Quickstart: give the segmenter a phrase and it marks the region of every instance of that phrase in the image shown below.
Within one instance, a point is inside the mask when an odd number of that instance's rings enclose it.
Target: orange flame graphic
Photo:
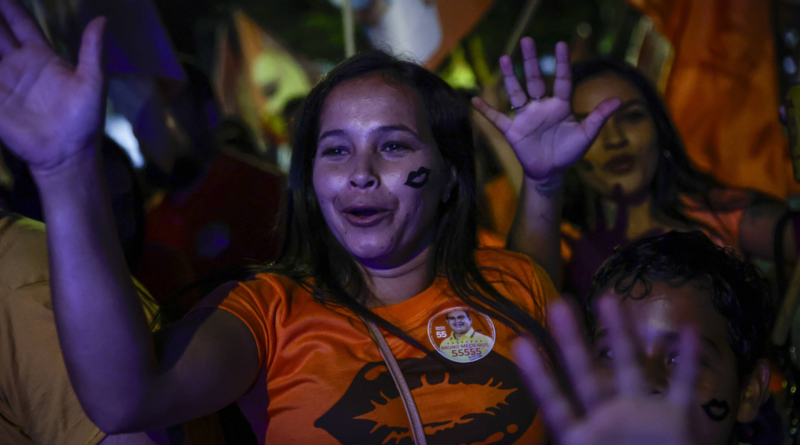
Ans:
[[[422,387],[411,390],[423,421],[426,435],[432,435],[437,432],[474,421],[467,416],[481,413],[496,414],[489,410],[506,404],[506,398],[518,389],[499,389],[501,382],[492,387],[493,379],[483,385],[458,383],[450,385],[450,376],[448,372],[443,383],[431,386],[427,381],[427,376],[422,377]],[[373,421],[376,424],[371,433],[382,426],[403,429],[403,432],[391,432],[383,442],[385,444],[392,439],[399,441],[406,437],[411,437],[404,406],[400,397],[390,399],[381,393],[382,400],[378,401],[372,400],[373,410],[355,418]],[[499,440],[494,433],[485,444]],[[448,385],[446,392],[441,390],[442,385]]]

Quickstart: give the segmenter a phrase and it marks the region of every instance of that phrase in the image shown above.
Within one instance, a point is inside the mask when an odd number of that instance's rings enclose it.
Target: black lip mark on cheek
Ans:
[[[430,170],[425,167],[420,167],[417,171],[413,171],[409,173],[407,180],[404,184],[413,188],[417,188],[418,189],[424,186],[428,182]]]
[[[727,418],[730,413],[730,408],[729,404],[725,401],[720,401],[716,399],[712,399],[705,404],[701,405],[701,407],[709,418],[713,421],[720,422]]]

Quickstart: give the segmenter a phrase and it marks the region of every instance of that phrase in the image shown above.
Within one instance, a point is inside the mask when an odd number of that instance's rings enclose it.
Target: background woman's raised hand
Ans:
[[[514,346],[515,356],[552,436],[558,445],[623,445],[627,444],[670,445],[688,445],[690,441],[689,414],[696,397],[698,339],[696,334],[686,330],[681,333],[677,374],[666,395],[654,395],[647,382],[637,356],[637,344],[619,304],[611,298],[599,301],[599,313],[607,329],[614,366],[614,378],[610,381],[601,377],[594,368],[592,359],[579,327],[567,304],[561,300],[551,306],[548,319],[555,338],[561,349],[564,364],[572,386],[574,395],[580,406],[576,407],[563,392],[538,349],[529,340],[519,340]]]
[[[92,152],[84,149],[93,145],[101,130],[104,108],[103,96],[102,39],[106,19],[97,17],[84,30],[77,68],[72,66],[55,52],[28,11],[16,0],[0,0],[0,93],[0,138],[15,153],[28,163],[34,175],[53,171],[73,159],[76,154]]]
[[[610,99],[603,102],[582,121],[577,120],[571,110],[571,75],[568,46],[560,41],[556,47],[556,62],[555,79],[552,97],[546,97],[546,86],[541,73],[533,39],[526,37],[520,43],[522,52],[527,91],[523,90],[514,74],[510,56],[501,57],[500,64],[509,98],[516,115],[513,119],[493,108],[477,96],[473,101],[473,105],[502,132],[515,152],[527,177],[539,181],[549,180],[563,172],[583,157],[606,120],[620,105],[619,99]]]

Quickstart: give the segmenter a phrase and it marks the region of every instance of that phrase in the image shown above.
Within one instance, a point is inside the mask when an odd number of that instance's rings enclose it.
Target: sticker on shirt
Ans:
[[[493,348],[496,336],[492,319],[470,307],[458,307],[448,309],[436,315],[429,321],[428,330],[430,340],[435,349],[446,358],[455,362],[463,363],[476,361],[486,356]]]

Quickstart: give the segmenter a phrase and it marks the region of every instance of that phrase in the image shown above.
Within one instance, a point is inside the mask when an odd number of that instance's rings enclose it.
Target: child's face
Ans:
[[[686,326],[693,328],[698,334],[700,339],[697,402],[691,415],[692,429],[696,443],[721,445],[730,443],[736,421],[750,422],[757,412],[757,405],[754,413],[751,404],[740,397],[741,387],[737,377],[736,358],[727,338],[725,319],[715,310],[708,290],[689,283],[679,287],[673,287],[663,282],[654,282],[650,294],[643,299],[623,298],[609,289],[600,296],[614,295],[618,299],[629,315],[635,335],[642,353],[642,368],[654,396],[664,396],[669,389],[678,363],[682,358],[677,355],[679,331]],[[596,354],[598,366],[612,370],[613,352],[609,348],[605,327],[599,320],[596,333]],[[637,284],[631,296],[641,295],[644,286]]]

